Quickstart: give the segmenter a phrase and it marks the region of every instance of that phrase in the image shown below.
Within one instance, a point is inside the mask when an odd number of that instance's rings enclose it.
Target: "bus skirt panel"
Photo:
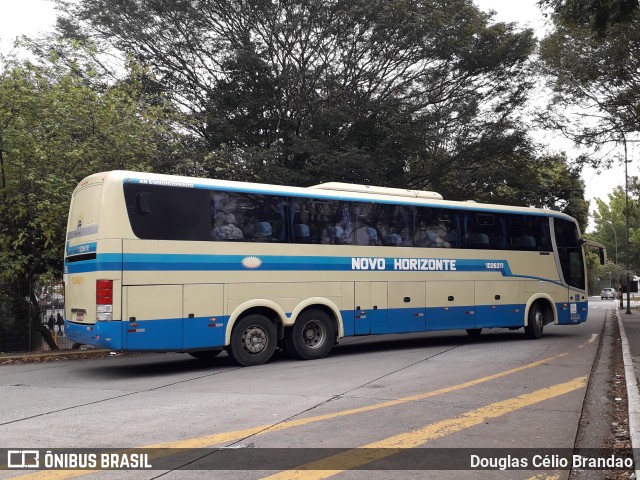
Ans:
[[[86,345],[90,345],[101,348],[115,350],[119,351],[123,350],[122,339],[122,322],[118,321],[98,322],[94,324],[81,324],[65,321],[65,331],[68,337],[75,342]]]

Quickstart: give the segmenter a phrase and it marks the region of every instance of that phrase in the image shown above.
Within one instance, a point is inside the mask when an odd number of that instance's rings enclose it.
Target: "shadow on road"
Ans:
[[[329,358],[339,358],[343,361],[349,361],[349,357],[374,353],[384,353],[420,349],[447,349],[469,345],[483,345],[504,346],[516,342],[528,342],[522,330],[495,329],[476,337],[468,336],[465,332],[429,333],[350,337],[341,340],[330,353]],[[96,378],[127,378],[163,376],[186,373],[216,374],[242,368],[236,365],[224,351],[216,358],[206,361],[202,361],[183,353],[171,353],[123,354],[112,359],[112,364],[93,365],[82,370],[82,374]],[[581,335],[580,330],[575,328],[563,330],[553,328],[546,332],[540,342],[551,342],[571,336]],[[268,365],[273,364],[300,363],[301,361],[280,350],[275,353]]]

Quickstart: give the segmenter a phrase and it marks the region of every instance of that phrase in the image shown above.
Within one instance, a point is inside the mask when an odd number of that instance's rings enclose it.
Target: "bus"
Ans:
[[[484,329],[524,329],[526,338],[539,339],[546,324],[576,325],[586,321],[588,311],[584,245],[576,220],[559,212],[541,209],[444,200],[438,193],[332,182],[304,188],[111,170],[84,178],[73,192],[68,220],[64,265],[66,332],[75,342],[118,351],[184,352],[205,361],[225,350],[236,363],[245,366],[265,364],[279,347],[303,360],[326,357],[340,337],[459,330],[476,337]]]

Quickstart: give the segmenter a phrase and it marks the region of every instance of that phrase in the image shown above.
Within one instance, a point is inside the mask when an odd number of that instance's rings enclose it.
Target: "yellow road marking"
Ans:
[[[311,417],[292,420],[277,424],[265,425],[248,429],[228,432],[179,441],[162,443],[148,446],[148,448],[200,448],[241,439],[247,436],[279,431],[308,424],[355,414],[368,412],[380,409],[417,401],[467,388],[522,371],[539,366],[552,360],[566,356],[568,351],[515,368],[452,386],[433,391],[361,407]]]
[[[563,352],[528,364],[470,381],[433,391],[352,409],[279,423],[226,432],[189,439],[153,444],[134,448],[151,448],[168,450],[156,450],[152,455],[150,451],[150,459],[161,458],[174,454],[170,449],[191,449],[208,447],[240,440],[247,437],[284,430],[317,422],[380,409],[417,401],[467,388],[533,368],[568,355],[571,352]],[[40,471],[29,474],[10,477],[25,480],[63,480],[82,476],[97,472],[93,470],[58,470],[56,471]]]
[[[386,439],[370,443],[359,448],[351,450],[300,466],[298,470],[290,470],[266,477],[262,480],[319,480],[333,476],[346,470],[350,470],[387,457],[409,448],[415,448],[428,442],[480,424],[491,418],[496,418],[504,415],[541,402],[576,390],[586,386],[587,376],[574,379],[568,382],[541,389],[534,392],[490,404],[450,419],[446,419],[426,426],[420,429],[392,436]]]

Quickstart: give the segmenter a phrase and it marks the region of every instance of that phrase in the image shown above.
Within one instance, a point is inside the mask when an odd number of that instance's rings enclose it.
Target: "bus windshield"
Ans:
[[[582,244],[576,224],[559,218],[554,218],[554,227],[559,259],[563,276],[567,284],[575,288],[585,289],[585,272],[584,257],[582,248]]]

